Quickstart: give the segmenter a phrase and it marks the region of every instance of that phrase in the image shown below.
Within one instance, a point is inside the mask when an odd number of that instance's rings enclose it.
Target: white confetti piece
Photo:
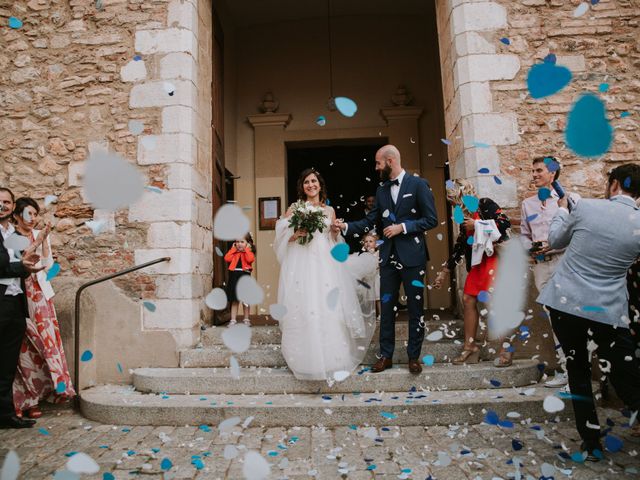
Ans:
[[[488,322],[488,329],[491,339],[501,338],[520,325],[525,316],[523,309],[526,291],[526,276],[528,265],[527,255],[521,243],[517,241],[511,241],[504,245],[500,255],[493,296]]]
[[[241,422],[241,418],[239,417],[232,417],[222,421],[218,426],[218,430],[222,433],[228,433],[237,425]]]
[[[541,466],[541,473],[543,477],[545,477],[549,478],[554,476],[555,470],[556,470],[554,466],[548,463],[543,463]]]
[[[444,333],[440,330],[435,330],[427,335],[426,338],[429,341],[438,341],[442,340]]]
[[[287,312],[287,310],[286,306],[279,304],[273,304],[269,306],[269,311],[272,318],[278,321],[281,321],[285,316]]]
[[[105,228],[106,226],[106,221],[102,220],[91,220],[85,222],[85,225],[90,228],[93,234],[96,235],[100,234]]]
[[[54,480],[80,480],[80,475],[76,473],[68,471],[69,470],[59,470],[61,471],[56,471],[54,475]]]
[[[91,457],[84,453],[80,452],[70,457],[66,464],[66,468],[71,472],[79,474],[95,474],[100,471],[100,467]]]
[[[589,9],[589,4],[586,2],[581,2],[575,9],[573,13],[573,17],[575,18],[583,16]]]
[[[382,217],[385,218],[389,217],[390,213],[388,209],[387,209],[382,213]]]
[[[143,132],[144,128],[144,123],[138,120],[131,120],[128,122],[128,126],[130,133],[136,136]]]
[[[511,411],[513,412],[508,412],[507,415],[508,418],[520,418],[521,416],[521,414],[517,412]]]
[[[239,453],[237,448],[233,445],[226,445],[224,449],[223,455],[225,459],[229,460],[237,457]]]
[[[261,304],[264,299],[264,294],[263,290],[253,277],[249,275],[243,275],[238,281],[236,287],[236,293],[238,300],[248,305],[254,305]]]
[[[227,304],[227,296],[225,291],[221,288],[214,288],[205,298],[205,303],[210,309],[215,310],[222,310],[226,308]]]
[[[561,411],[565,408],[565,404],[561,399],[557,397],[552,395],[548,395],[544,400],[543,407],[545,411],[551,413],[555,413]]]
[[[251,328],[244,324],[238,324],[228,327],[222,334],[222,339],[224,343],[229,349],[235,353],[240,353],[244,352],[249,348],[251,339]]]
[[[83,181],[84,190],[87,200],[97,208],[112,211],[129,206],[142,196],[144,186],[140,172],[130,163],[118,155],[103,151],[98,151],[89,157]]]
[[[240,366],[238,361],[234,356],[230,356],[230,373],[232,378],[236,380],[240,378]]]
[[[444,240],[443,239],[443,235],[442,233],[438,233],[436,236],[436,238],[440,241]]]
[[[56,195],[47,195],[46,197],[45,195],[44,203],[45,207],[46,207],[51,204],[57,202],[58,198]]]
[[[213,228],[214,237],[221,240],[233,241],[245,237],[250,227],[250,221],[243,212],[241,208],[236,205],[230,204],[226,204],[219,208],[215,216]]]
[[[335,310],[336,306],[337,307],[340,291],[338,287],[336,287],[331,290],[327,295],[326,302],[330,310]]]
[[[344,380],[350,376],[350,372],[346,371],[336,371],[335,373],[334,371],[333,377],[335,381],[340,382]]]
[[[270,464],[258,453],[254,451],[248,451],[244,459],[243,472],[244,478],[248,480],[262,480],[267,478],[270,473]]]
[[[11,450],[6,456],[1,470],[0,471],[0,480],[16,480],[18,477],[20,469],[20,461],[18,456],[15,451]]]
[[[166,93],[171,96],[175,93],[175,86],[170,82],[163,82],[163,88]]]
[[[446,467],[450,465],[451,463],[451,457],[445,452],[438,452],[438,456],[437,465],[441,467]]]
[[[4,241],[5,248],[12,249],[17,252],[24,251],[29,247],[30,243],[29,238],[13,233]]]

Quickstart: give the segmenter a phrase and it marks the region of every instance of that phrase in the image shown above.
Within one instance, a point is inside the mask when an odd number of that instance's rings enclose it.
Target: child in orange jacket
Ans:
[[[236,290],[239,279],[245,275],[251,275],[252,269],[252,265],[255,260],[255,255],[252,250],[253,241],[251,235],[248,233],[245,238],[236,240],[231,248],[226,254],[224,258],[225,262],[229,263],[229,280],[227,288],[227,296],[228,300],[231,304],[231,318],[229,324],[230,326],[237,323],[236,317],[241,303],[238,298]],[[243,314],[244,318],[243,323],[250,326],[249,309],[248,305],[243,304]]]

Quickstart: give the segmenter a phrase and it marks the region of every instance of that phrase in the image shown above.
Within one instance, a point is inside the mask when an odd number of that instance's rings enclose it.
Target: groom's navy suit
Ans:
[[[409,359],[419,359],[425,329],[420,324],[424,303],[424,287],[413,285],[414,281],[423,282],[426,266],[429,257],[424,232],[437,226],[437,214],[435,208],[433,195],[426,180],[409,174],[405,172],[399,187],[397,202],[393,201],[391,191],[392,181],[388,181],[377,188],[375,206],[364,219],[348,223],[346,233],[350,235],[362,235],[375,226],[383,242],[379,249],[380,253],[380,296],[382,300],[380,334],[380,355],[391,360],[393,356],[395,341],[395,307],[397,303],[401,282],[405,287],[409,315],[409,339],[407,351]],[[394,224],[404,224],[406,232],[389,239],[383,236],[383,229]]]

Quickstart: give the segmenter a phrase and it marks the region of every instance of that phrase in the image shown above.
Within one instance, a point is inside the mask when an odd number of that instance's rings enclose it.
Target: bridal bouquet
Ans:
[[[308,202],[299,199],[293,206],[293,213],[289,220],[289,226],[296,230],[302,229],[306,231],[307,235],[296,239],[300,245],[305,245],[313,239],[313,232],[322,232],[325,227],[325,216],[323,208],[312,205]]]

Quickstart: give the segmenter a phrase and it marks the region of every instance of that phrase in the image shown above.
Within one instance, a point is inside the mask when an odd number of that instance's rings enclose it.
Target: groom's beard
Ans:
[[[391,179],[391,174],[392,168],[388,165],[386,165],[383,170],[380,171],[380,179],[384,182],[385,182]]]

